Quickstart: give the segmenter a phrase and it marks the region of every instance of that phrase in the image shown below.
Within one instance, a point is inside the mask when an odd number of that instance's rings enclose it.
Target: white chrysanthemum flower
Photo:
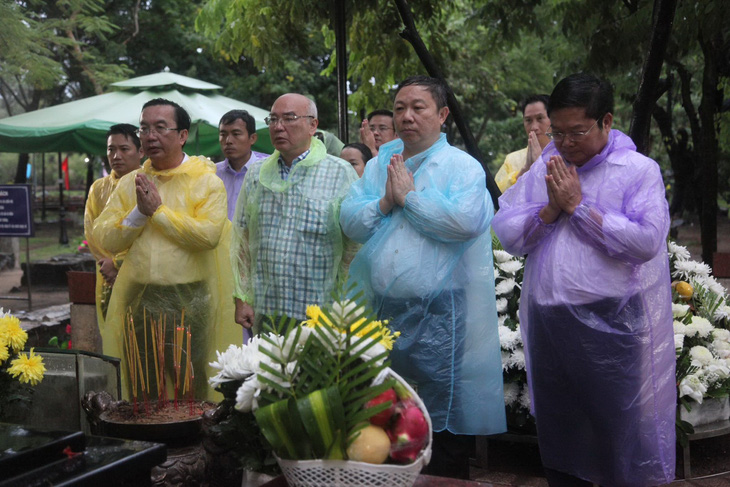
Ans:
[[[374,358],[377,356],[382,354],[387,351],[383,345],[379,341],[375,341],[374,345],[362,353],[363,360],[369,360]],[[374,342],[374,340],[370,338],[354,338],[354,340],[361,340],[361,343],[358,343],[353,349],[353,354],[359,354],[361,350],[368,346]],[[379,366],[384,362],[385,358],[382,358],[375,362]],[[344,349],[344,343],[343,346]]]
[[[521,349],[517,349],[513,351],[508,360],[508,367],[514,367],[520,370],[525,370],[525,360],[524,351]]]
[[[687,396],[701,404],[705,393],[707,390],[706,386],[697,375],[691,374],[682,379],[679,385],[679,396],[683,397]]]
[[[236,403],[235,408],[242,412],[250,412],[258,408],[258,402],[257,400],[262,388],[257,376],[253,375],[243,382],[239,388],[236,395]]]
[[[730,374],[730,369],[727,365],[724,360],[718,359],[713,359],[706,367],[706,372],[716,377],[716,381],[721,381],[727,379]]]
[[[690,253],[686,247],[679,245],[672,241],[669,241],[667,246],[668,248],[669,258],[674,257],[679,260],[688,260],[690,257]]]
[[[499,326],[503,326],[505,322],[508,317],[509,316],[505,314],[503,315],[499,315],[498,318],[498,324]]]
[[[691,322],[689,326],[695,326],[700,337],[704,338],[708,337],[711,332],[715,329],[711,323],[706,319],[702,317],[698,316],[693,316]]]
[[[514,278],[509,278],[502,281],[495,286],[495,291],[497,296],[507,295],[513,292],[514,289],[517,284]]]
[[[680,321],[674,319],[673,324],[673,330],[675,334],[686,334],[686,325]]]
[[[498,264],[506,262],[514,258],[512,255],[507,252],[503,250],[495,250],[493,251],[494,257],[494,259]]]
[[[498,314],[502,314],[506,312],[508,307],[508,300],[505,298],[500,298],[496,300],[496,309]]]
[[[506,406],[511,406],[516,403],[519,397],[520,387],[517,383],[507,382],[504,385],[504,401]]]
[[[721,297],[721,298],[725,298],[727,291],[714,277],[710,276],[695,276],[690,279],[690,282],[695,289],[702,288],[706,289]]]
[[[523,263],[517,260],[511,260],[498,264],[498,267],[503,271],[508,274],[514,275],[518,272],[523,268]]]
[[[729,330],[722,328],[715,328],[712,332],[713,340],[715,341],[719,341],[730,342],[730,330]]]
[[[212,367],[220,370],[217,374],[209,379],[209,383],[214,388],[225,382],[244,379],[257,371],[261,359],[261,355],[258,349],[260,341],[259,337],[253,337],[247,346],[239,347],[231,344],[228,349],[222,353],[217,351],[218,360],[209,364]]]
[[[690,349],[691,365],[698,367],[703,367],[708,365],[715,360],[715,358],[710,351],[710,350],[703,346],[695,346]]]
[[[513,331],[505,326],[499,326],[498,330],[501,348],[505,350],[513,350],[521,345],[521,337],[519,331]]]
[[[332,316],[334,320],[344,322],[346,317],[349,316],[350,321],[355,316],[358,314],[361,314],[364,310],[362,306],[358,307],[357,303],[351,300],[347,300],[343,302],[333,302],[331,309]]]
[[[716,336],[711,345],[713,351],[719,358],[725,359],[730,357],[730,343],[723,339],[718,339]],[[713,332],[713,336],[715,336],[715,332]]]
[[[711,271],[710,267],[706,264],[702,262],[692,261],[687,260],[685,261],[675,261],[675,268],[672,272],[672,277],[682,278],[686,280],[696,277],[708,277]]]
[[[502,350],[501,351],[501,358],[503,372],[509,368],[509,363],[511,355],[510,351]]]
[[[718,307],[715,312],[713,318],[716,321],[720,321],[724,319],[730,319],[730,306],[729,306],[725,304]]]
[[[499,268],[495,266],[493,269],[494,269],[494,275],[495,283],[497,279],[501,277],[501,274]]]
[[[680,350],[683,348],[683,344],[685,335],[681,333],[674,334],[675,350]]]
[[[677,303],[672,303],[672,313],[674,318],[681,318],[685,316],[690,309],[690,307],[691,306]]]
[[[522,393],[520,395],[519,402],[522,407],[529,410],[531,409],[531,400],[529,391],[529,387],[525,385],[522,389]]]

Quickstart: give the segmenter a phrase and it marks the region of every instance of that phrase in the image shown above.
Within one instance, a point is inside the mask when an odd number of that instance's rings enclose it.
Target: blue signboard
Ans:
[[[34,236],[33,220],[31,201],[31,185],[19,184],[13,185],[0,185],[0,237],[30,237]]]

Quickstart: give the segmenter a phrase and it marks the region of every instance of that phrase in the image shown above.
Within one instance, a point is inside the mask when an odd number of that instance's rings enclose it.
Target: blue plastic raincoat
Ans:
[[[427,150],[405,161],[406,167],[413,173],[416,190],[407,194],[405,208],[396,206],[388,216],[379,211],[379,199],[384,195],[388,164],[392,155],[403,151],[403,143],[398,139],[380,147],[378,157],[367,163],[363,178],[353,183],[341,209],[340,221],[344,232],[351,238],[364,244],[351,264],[350,279],[362,287],[381,318],[390,320],[389,327],[401,333],[391,354],[392,368],[408,380],[415,383],[432,419],[434,431],[448,430],[457,434],[493,434],[505,431],[505,413],[495,299],[491,241],[489,224],[494,212],[485,184],[485,174],[477,161],[464,152],[449,145],[444,134]]]
[[[669,483],[675,476],[675,358],[666,238],[669,227],[669,214],[659,165],[635,151],[634,143],[623,133],[613,130],[604,149],[577,170],[584,199],[572,216],[563,213],[554,224],[544,224],[537,214],[548,202],[545,179],[547,159],[558,153],[553,143],[547,146],[541,157],[500,199],[500,209],[492,224],[506,251],[516,255],[527,255],[520,309],[520,323],[525,348],[528,379],[543,465],[604,486],[645,486]]]

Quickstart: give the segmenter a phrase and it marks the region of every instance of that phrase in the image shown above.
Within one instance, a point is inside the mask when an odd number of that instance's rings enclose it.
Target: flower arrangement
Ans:
[[[524,258],[513,256],[503,249],[498,239],[493,237],[493,249],[496,301],[498,320],[498,328],[502,360],[504,391],[508,428],[512,430],[534,433],[535,429],[534,419],[530,413],[530,399],[525,366],[525,358],[518,314],[519,310],[522,283],[524,272]]]
[[[45,368],[42,357],[35,354],[32,348],[29,353],[21,353],[26,343],[28,335],[20,326],[20,322],[18,318],[0,308],[0,417],[2,417],[6,406],[11,402],[19,400],[27,400],[27,396],[23,393],[26,385],[35,386],[44,378]]]
[[[422,404],[413,391],[387,368],[387,357],[397,336],[356,301],[341,299],[327,307],[309,306],[306,311],[307,320],[301,323],[284,318],[263,325],[262,333],[242,347],[232,345],[210,365],[220,371],[208,381],[226,397],[221,405],[233,407],[231,418],[218,426],[218,432],[230,437],[245,469],[267,472],[277,471],[273,463],[317,459],[373,464],[392,463],[416,463],[420,471],[419,461],[430,437],[430,424]],[[242,439],[243,434],[250,435],[248,441]]]
[[[686,248],[670,241],[668,245],[672,283],[675,346],[677,354],[677,372],[678,396],[680,404],[689,411],[694,403],[701,404],[706,397],[724,397],[730,395],[730,332],[727,328],[730,323],[730,307],[727,302],[727,291],[710,275],[711,269],[706,264],[690,260],[690,255]]]

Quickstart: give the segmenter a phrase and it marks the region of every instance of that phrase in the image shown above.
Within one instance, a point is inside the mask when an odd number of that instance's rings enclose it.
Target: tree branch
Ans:
[[[136,37],[139,32],[139,12],[141,0],[137,0],[133,8],[132,12],[132,16],[134,23],[134,30],[132,34],[126,39],[122,43],[122,45],[126,45],[129,41]]]
[[[672,25],[676,8],[676,0],[655,0],[654,5],[652,35],[648,54],[644,64],[639,88],[634,102],[632,119],[629,134],[637,147],[637,151],[644,153],[646,149],[646,144],[649,134],[652,110],[658,98],[658,83],[666,50],[671,34]]]

